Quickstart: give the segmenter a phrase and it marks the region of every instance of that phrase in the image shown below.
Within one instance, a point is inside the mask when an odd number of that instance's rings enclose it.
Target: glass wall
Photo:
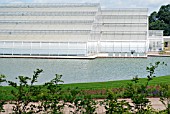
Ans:
[[[152,52],[153,51],[157,51],[155,52],[160,51],[164,50],[163,49],[163,30],[149,30],[149,38],[148,36],[149,44],[149,50],[147,50]]]
[[[101,53],[106,53],[110,56],[120,56],[124,56],[130,53],[138,54],[147,52],[146,48],[148,31],[147,28],[148,25],[147,20],[147,9],[143,8],[125,9],[101,9],[99,4],[95,4],[90,4],[3,4],[5,5],[0,4],[0,55],[22,55],[51,56],[86,56],[97,55]],[[153,47],[154,43],[150,46]]]
[[[148,17],[147,16],[147,9],[138,8],[136,9],[105,9],[101,10],[101,14],[97,16],[98,22],[101,25],[97,26],[96,31],[100,30],[101,34],[99,46],[99,53],[108,53],[109,56],[132,56],[131,53],[134,56],[145,56],[147,51],[147,28],[148,23],[147,21]]]
[[[0,54],[3,55],[36,55],[55,56],[86,56],[87,54],[87,43],[85,42],[27,42],[15,41],[17,42],[0,41]]]
[[[113,52],[111,53],[116,52],[121,52],[119,53],[124,52],[129,52],[134,51],[138,53],[145,53],[146,51],[146,42],[134,42],[136,41],[132,42],[128,42],[130,41],[125,42],[117,41],[102,41],[100,44],[100,52],[104,53],[105,52],[109,52],[107,53]]]

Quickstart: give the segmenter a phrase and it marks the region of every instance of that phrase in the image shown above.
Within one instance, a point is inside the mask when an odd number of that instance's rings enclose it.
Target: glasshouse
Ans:
[[[100,4],[92,3],[86,3],[82,4],[0,4],[0,55],[2,56],[6,55],[21,56],[82,56],[86,57],[91,56],[121,56],[125,57],[138,56],[146,56],[146,54],[149,49],[149,42],[148,37],[151,33],[148,33],[148,9],[144,8],[120,9],[104,9],[100,7]],[[158,49],[156,46],[156,50],[159,50],[161,44],[158,44]]]
[[[162,51],[164,46],[163,43],[163,30],[149,30],[149,34],[148,38],[149,42],[149,50],[150,52],[155,51]]]

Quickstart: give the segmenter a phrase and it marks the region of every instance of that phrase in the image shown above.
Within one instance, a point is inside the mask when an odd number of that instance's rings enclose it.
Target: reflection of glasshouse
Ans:
[[[149,46],[148,43],[148,19],[147,14],[148,10],[143,8],[129,9],[101,9],[99,4],[1,4],[0,7],[0,55],[25,55],[62,56],[84,56],[99,55],[99,56],[103,54],[107,56],[131,56],[133,51],[133,56],[145,56]],[[156,49],[162,48],[159,43]],[[154,47],[154,43],[152,46]]]

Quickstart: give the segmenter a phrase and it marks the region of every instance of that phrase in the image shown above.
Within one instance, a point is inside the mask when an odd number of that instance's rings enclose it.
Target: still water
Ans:
[[[37,84],[41,84],[50,80],[55,77],[55,74],[61,74],[63,75],[62,80],[66,83],[73,83],[92,82],[96,82],[109,81],[118,80],[131,79],[135,76],[137,75],[140,77],[146,77],[148,73],[146,72],[146,68],[149,64],[150,63],[154,63],[157,61],[164,62],[168,64],[168,66],[159,66],[159,67],[156,71],[155,75],[159,76],[170,75],[170,57],[150,57],[148,58],[98,58],[93,60],[83,59],[41,59],[9,58],[0,58],[0,74],[3,74],[7,76],[7,80],[16,80],[15,77],[20,76],[27,76],[31,77],[33,75],[33,71],[38,68],[39,69],[43,69],[43,72],[38,80]]]

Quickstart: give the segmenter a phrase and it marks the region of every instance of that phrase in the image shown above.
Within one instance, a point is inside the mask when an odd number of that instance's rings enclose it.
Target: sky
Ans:
[[[104,8],[148,8],[149,12],[148,14],[152,13],[154,11],[158,11],[161,5],[165,5],[170,4],[170,0],[0,0],[0,4],[3,3],[100,3],[101,7]]]

